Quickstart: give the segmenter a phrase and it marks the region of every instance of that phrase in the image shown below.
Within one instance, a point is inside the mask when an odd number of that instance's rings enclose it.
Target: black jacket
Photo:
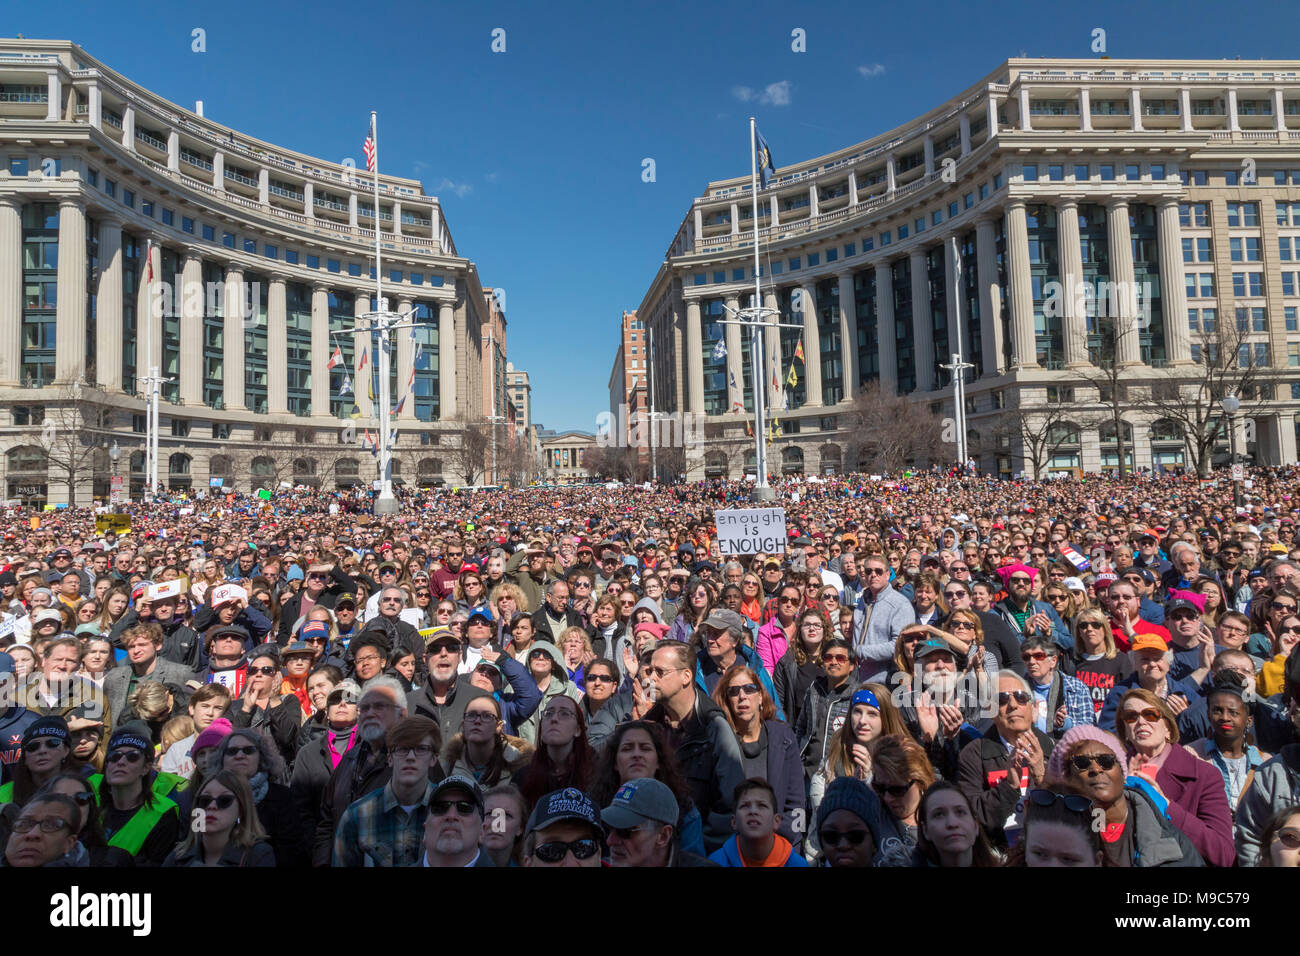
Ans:
[[[347,752],[330,776],[322,790],[317,824],[312,843],[312,866],[329,867],[331,863],[335,830],[342,815],[349,805],[361,797],[383,787],[391,777],[391,769],[388,765],[386,749],[381,741],[377,749],[363,740]]]
[[[561,643],[562,634],[554,634],[547,616],[549,606],[544,603],[532,615],[534,630],[534,636],[536,640],[547,640],[559,647]],[[564,629],[571,627],[578,627],[586,630],[582,618],[570,608],[566,608],[564,616]]]
[[[307,834],[303,818],[298,813],[290,788],[282,784],[270,783],[265,797],[256,806],[257,816],[267,834],[275,856],[276,866],[281,868],[306,866],[307,860]]]
[[[356,582],[336,565],[330,571],[330,584],[321,594],[316,602],[318,606],[332,610],[341,595],[347,593],[356,594]],[[282,647],[289,643],[293,626],[300,616],[303,592],[299,591],[284,604],[281,610],[280,624],[276,637],[277,643]]]
[[[309,721],[299,737],[300,744],[289,786],[296,810],[308,833],[313,833],[319,821],[322,794],[334,769],[329,757],[327,732],[322,729],[303,739],[313,722]]]
[[[1002,827],[1020,800],[1019,780],[1010,773],[1012,758],[1003,744],[996,728],[991,728],[985,737],[968,742],[957,758],[957,784],[974,807],[977,819],[990,839],[999,848],[1004,850],[1009,846]],[[1054,745],[1050,737],[1032,728],[1047,762]]]
[[[241,698],[234,700],[225,715],[235,729],[254,728],[264,731],[273,739],[287,767],[293,766],[301,724],[301,705],[296,695],[288,694],[282,696],[280,706],[267,709],[258,706],[250,712],[243,711]]]
[[[656,703],[647,714],[645,720],[661,724],[675,747],[680,770],[690,788],[692,798],[703,819],[703,835],[706,851],[711,853],[719,849],[732,834],[731,821],[734,790],[744,779],[742,758],[735,734],[719,707],[696,687],[694,712],[686,718],[675,733],[669,725],[663,703]]]
[[[493,696],[488,692],[472,685],[468,674],[458,674],[450,689],[445,703],[439,704],[434,700],[431,684],[427,683],[414,695],[408,699],[407,715],[428,717],[439,724],[442,742],[448,742],[461,730],[466,706],[470,700],[483,696]]]

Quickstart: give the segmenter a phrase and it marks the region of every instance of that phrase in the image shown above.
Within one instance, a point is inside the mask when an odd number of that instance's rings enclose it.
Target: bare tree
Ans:
[[[87,390],[75,383],[71,388],[59,391],[54,398],[46,403],[37,444],[44,452],[48,468],[67,489],[69,503],[75,505],[78,485],[106,467],[106,455],[101,447],[110,431],[109,409],[88,400]]]
[[[1077,410],[1058,404],[1046,404],[1039,406],[1028,406],[1019,402],[1006,410],[997,418],[993,431],[994,435],[1021,447],[1026,467],[1035,481],[1039,479],[1051,458],[1063,446],[1077,439],[1079,422]]]
[[[1259,389],[1269,382],[1267,358],[1256,354],[1249,318],[1243,310],[1234,321],[1221,317],[1216,329],[1192,334],[1193,346],[1200,351],[1195,365],[1152,369],[1150,394],[1141,403],[1158,418],[1171,421],[1181,428],[1191,463],[1201,478],[1209,477],[1214,446],[1225,434],[1224,413],[1220,403],[1227,395],[1236,395],[1242,402],[1240,413],[1247,417],[1259,404]]]
[[[1128,319],[1099,317],[1100,345],[1088,349],[1090,366],[1073,370],[1073,379],[1080,384],[1097,388],[1098,402],[1104,409],[1104,414],[1091,417],[1099,423],[1104,422],[1113,427],[1117,448],[1117,475],[1122,478],[1128,470],[1126,447],[1124,412],[1133,408],[1130,385],[1123,380],[1124,367],[1120,361],[1120,340],[1124,335],[1137,336],[1141,321],[1138,317]]]
[[[850,436],[843,454],[846,467],[856,467],[859,461],[868,472],[885,474],[898,472],[911,463],[935,460],[944,455],[945,428],[943,419],[930,410],[927,404],[883,392],[876,381],[859,391],[850,410],[842,417]]]
[[[486,474],[487,458],[490,453],[491,439],[490,424],[480,422],[466,424],[457,433],[459,441],[448,456],[453,474],[463,477],[467,485],[475,485]]]

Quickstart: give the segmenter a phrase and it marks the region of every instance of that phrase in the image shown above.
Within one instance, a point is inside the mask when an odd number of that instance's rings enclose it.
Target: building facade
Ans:
[[[497,442],[513,442],[515,434],[513,404],[509,401],[506,377],[507,353],[507,321],[502,307],[503,293],[495,289],[484,289],[484,325],[479,336],[483,344],[482,357],[482,405],[485,423]],[[498,465],[489,464],[487,483],[494,484],[499,482]]]
[[[543,480],[555,483],[580,483],[591,477],[585,463],[585,457],[596,445],[597,439],[593,434],[577,431],[569,431],[561,433],[542,433],[540,440]]]
[[[0,39],[0,447],[5,497],[38,504],[106,498],[111,476],[126,478],[135,498],[144,491],[145,391],[140,381],[152,366],[162,370],[159,482],[173,489],[198,491],[218,482],[242,490],[288,481],[334,489],[375,479],[375,457],[366,446],[375,434],[378,336],[363,316],[375,308],[375,228],[383,243],[382,288],[389,309],[414,312],[417,328],[394,332],[389,391],[397,434],[393,478],[423,485],[441,483],[443,450],[455,446],[459,426],[483,418],[485,296],[475,266],[458,253],[438,200],[413,180],[381,175],[378,211],[369,174],[252,138],[171,103],[106,67],[73,43]]]
[[[609,379],[609,409],[614,427],[623,427],[622,442],[634,442],[638,421],[648,412],[649,376],[649,362],[645,328],[635,313],[624,311],[620,323],[620,342]]]
[[[950,357],[958,351],[971,366],[964,379],[968,438],[982,469],[1008,475],[1027,469],[1028,448],[1019,436],[990,437],[1013,408],[1059,418],[1048,470],[1110,470],[1118,464],[1117,428],[1096,424],[1110,399],[1097,373],[1110,368],[1123,396],[1193,388],[1226,329],[1241,366],[1253,370],[1248,428],[1238,419],[1240,448],[1263,464],[1295,462],[1300,385],[1300,113],[1300,61],[1011,60],[957,96],[900,128],[825,156],[780,168],[757,200],[762,306],[796,327],[765,330],[767,406],[781,427],[770,446],[769,469],[777,473],[832,473],[855,468],[845,453],[855,442],[847,421],[856,394],[871,383],[954,416]],[[712,182],[689,210],[637,311],[654,340],[655,410],[705,414],[710,440],[690,461],[690,476],[739,475],[754,466],[744,423],[754,409],[747,332],[717,320],[754,302],[754,201],[747,176]],[[1125,459],[1140,468],[1189,465],[1189,435],[1136,400],[1124,412]]]

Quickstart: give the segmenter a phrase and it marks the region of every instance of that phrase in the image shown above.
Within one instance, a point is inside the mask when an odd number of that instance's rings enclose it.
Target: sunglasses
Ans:
[[[943,597],[950,602],[958,599],[963,596],[966,592],[959,590],[948,592],[944,592]]]
[[[1093,801],[1081,796],[1069,794],[1060,794],[1050,790],[1042,789],[1032,789],[1028,791],[1028,796],[1035,805],[1042,807],[1051,807],[1058,801],[1063,802],[1067,810],[1077,813],[1087,813],[1093,806]]]
[[[852,847],[857,847],[864,843],[868,836],[868,831],[864,829],[855,829],[846,831],[828,830],[822,830],[819,834],[820,842],[823,847],[837,847],[845,843]]]
[[[200,795],[195,798],[195,805],[199,808],[205,810],[215,805],[215,809],[222,810],[228,809],[235,803],[236,799],[234,794],[228,793],[218,796],[206,793]]]
[[[752,683],[748,683],[743,685],[733,685],[727,689],[728,698],[737,699],[742,696],[754,696],[760,694],[760,687]]]
[[[1284,828],[1275,833],[1275,839],[1282,843],[1284,847],[1290,850],[1300,849],[1300,830],[1293,828]],[[15,825],[15,830],[17,829],[17,825]]]
[[[255,745],[247,745],[242,747],[234,746],[227,748],[226,752],[226,756],[250,756],[258,753],[258,747]]]
[[[246,673],[250,676],[255,675],[271,676],[277,673],[278,669],[272,666],[266,665],[261,666],[249,666]]]
[[[1131,724],[1136,722],[1140,718],[1146,722],[1151,723],[1155,723],[1161,721],[1161,715],[1155,708],[1145,708],[1145,709],[1134,711],[1127,711],[1121,716],[1125,723]]]
[[[144,756],[140,751],[132,749],[123,751],[121,750],[110,753],[106,758],[107,763],[114,764],[124,760],[130,763],[136,763],[142,761]]]
[[[568,853],[572,853],[575,859],[582,860],[590,859],[600,851],[599,841],[589,838],[584,838],[573,841],[550,841],[537,844],[534,848],[533,852],[536,857],[543,862],[552,864],[561,862]]]
[[[33,740],[25,746],[24,751],[31,753],[36,753],[45,750],[53,750],[66,746],[66,742],[51,738]]]
[[[785,605],[792,604],[796,605],[800,603],[800,599],[796,597],[783,597],[778,598],[778,604]]]
[[[1293,612],[1297,610],[1297,605],[1295,604],[1285,602],[1273,601],[1270,606],[1272,610],[1285,610]]]
[[[1050,656],[1044,651],[1032,651],[1022,654],[1022,661],[1026,663],[1043,661]]]
[[[613,676],[602,674],[589,674],[585,678],[586,682],[607,683],[612,684],[617,682]]]
[[[1023,690],[1018,690],[1011,692],[999,692],[998,697],[999,707],[1006,708],[1013,699],[1017,705],[1022,706],[1027,705],[1032,698],[1031,694]]]
[[[871,785],[872,789],[881,797],[888,795],[896,798],[904,796],[912,787],[915,781],[910,781],[906,784],[902,785],[885,785],[873,781]]]
[[[475,813],[477,809],[477,804],[469,800],[459,800],[455,801],[443,800],[435,800],[430,805],[430,812],[435,816],[441,817],[447,815],[453,807],[459,816],[469,816]]]
[[[1076,770],[1080,772],[1086,771],[1095,763],[1101,770],[1108,771],[1114,768],[1118,761],[1114,754],[1107,753],[1105,754],[1080,754],[1071,758],[1071,763]]]
[[[848,663],[850,659],[849,655],[840,653],[841,654],[829,654],[823,655],[823,661],[826,663]]]

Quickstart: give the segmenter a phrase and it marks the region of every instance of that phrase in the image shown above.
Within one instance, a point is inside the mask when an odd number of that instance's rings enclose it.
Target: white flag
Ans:
[[[345,395],[351,393],[353,389],[353,386],[350,377],[346,376],[339,390],[339,395]]]
[[[719,361],[726,357],[726,353],[725,340],[720,339],[714,349],[712,355],[713,361]]]

